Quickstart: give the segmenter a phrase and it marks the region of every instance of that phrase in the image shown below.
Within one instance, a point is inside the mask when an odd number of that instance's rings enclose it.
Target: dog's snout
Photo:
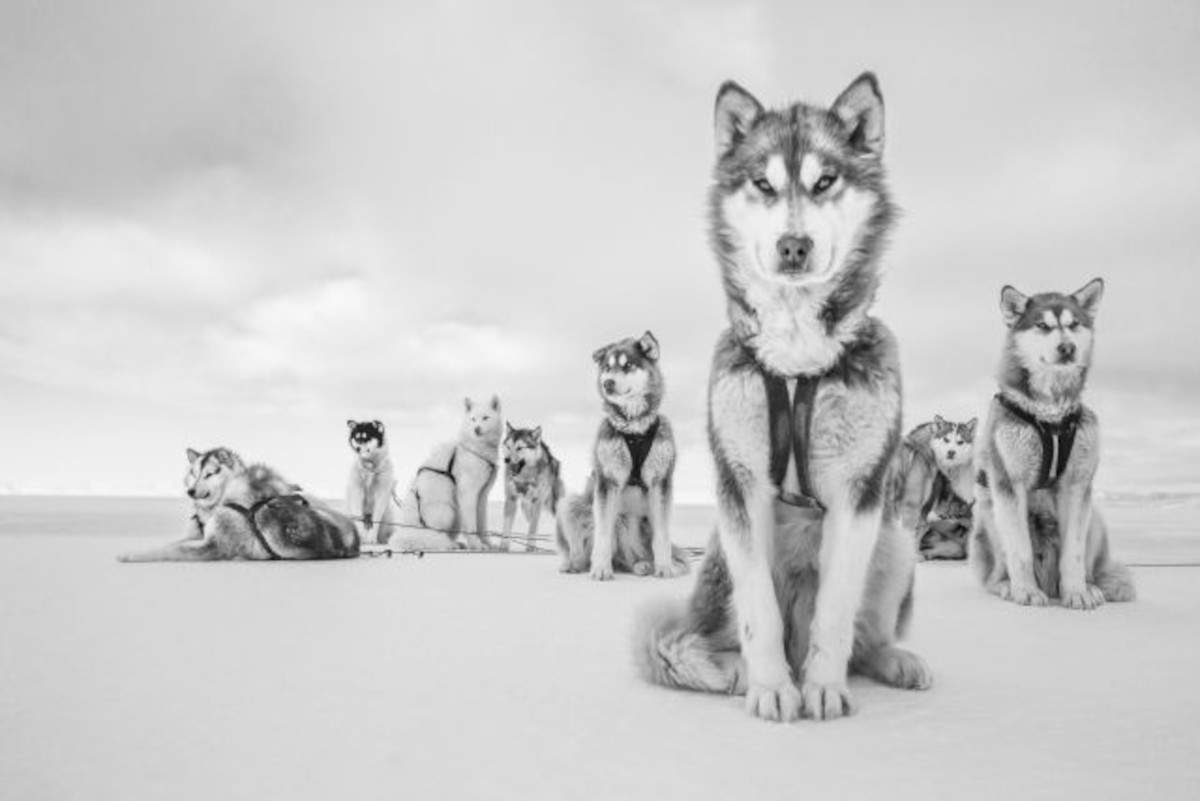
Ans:
[[[952,449],[947,451],[947,458],[951,460],[955,458],[956,451]]]
[[[1060,342],[1057,346],[1057,350],[1060,357],[1064,361],[1072,359],[1076,352],[1076,345],[1072,342]]]
[[[777,249],[782,268],[797,270],[803,266],[813,246],[812,239],[807,236],[799,237],[789,234],[779,238],[777,245]]]
[[[195,488],[188,488],[186,492],[189,497],[194,499],[196,496],[196,492]]]
[[[603,382],[603,388],[606,393],[611,393],[615,391],[616,387],[616,382],[612,379],[605,379]]]

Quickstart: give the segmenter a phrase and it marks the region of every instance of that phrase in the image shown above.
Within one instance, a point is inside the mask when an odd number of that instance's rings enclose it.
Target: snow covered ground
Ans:
[[[111,536],[113,523],[59,520],[61,534],[37,533],[39,522],[6,499],[0,512],[0,671],[0,797],[16,799],[259,799],[276,798],[615,799],[938,798],[1071,799],[1195,798],[1200,776],[1200,567],[1136,568],[1142,600],[1089,613],[1018,608],[985,596],[961,564],[920,565],[912,647],[926,657],[937,674],[933,690],[914,694],[854,681],[860,714],[835,723],[766,724],[744,715],[740,699],[669,691],[642,685],[630,670],[628,635],[634,609],[649,596],[686,593],[691,581],[623,578],[607,585],[556,573],[552,557],[495,555],[403,557],[316,564],[121,565],[113,554],[145,545],[157,512],[123,510],[128,537]],[[1196,534],[1188,511],[1170,546],[1153,554],[1195,555]],[[683,539],[704,538],[692,521]]]

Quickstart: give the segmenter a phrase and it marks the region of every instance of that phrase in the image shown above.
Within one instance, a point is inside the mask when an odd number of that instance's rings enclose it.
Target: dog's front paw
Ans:
[[[1002,599],[1010,601],[1019,605],[1043,607],[1049,604],[1049,598],[1045,593],[1035,586],[1027,586],[1003,581],[998,587],[998,594]]]
[[[1061,603],[1063,607],[1078,610],[1093,610],[1101,605],[1106,601],[1100,588],[1092,584],[1086,584],[1082,587],[1077,589],[1068,589],[1064,588],[1061,594]]]
[[[749,714],[765,720],[780,722],[791,722],[800,718],[803,706],[801,693],[789,678],[781,682],[772,684],[751,683],[747,689],[746,698],[746,709]]]
[[[594,564],[591,569],[590,575],[593,580],[604,581],[612,580],[614,576],[613,569],[611,564]]]
[[[815,720],[831,720],[850,715],[855,710],[846,684],[841,681],[824,683],[805,681],[800,690],[803,716]]]
[[[675,578],[686,574],[687,570],[686,566],[673,560],[663,563],[656,563],[654,569],[654,576],[660,578]]]

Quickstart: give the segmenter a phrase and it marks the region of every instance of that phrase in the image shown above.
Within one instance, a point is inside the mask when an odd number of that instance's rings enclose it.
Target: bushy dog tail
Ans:
[[[709,639],[695,628],[685,603],[674,599],[660,599],[641,608],[637,616],[633,642],[633,657],[640,676],[650,683],[681,689],[730,693],[736,692],[739,686],[738,653],[734,651],[715,651]]]
[[[1136,599],[1136,592],[1131,571],[1126,565],[1110,560],[1104,564],[1096,574],[1096,584],[1101,590],[1107,602],[1128,602]]]

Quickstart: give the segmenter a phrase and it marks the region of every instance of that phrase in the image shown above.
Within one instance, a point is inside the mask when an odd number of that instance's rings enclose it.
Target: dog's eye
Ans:
[[[777,193],[774,188],[768,180],[764,177],[758,177],[753,180],[753,183],[756,188],[766,196],[773,196]]]
[[[826,173],[819,178],[812,188],[811,192],[814,196],[822,193],[829,189],[836,181],[838,177],[836,173]]]
[[[1073,321],[1067,326],[1068,330],[1073,331],[1077,330],[1079,327],[1078,321]]]
[[[1037,327],[1040,331],[1044,332],[1048,332],[1051,330],[1051,326],[1043,321],[1038,323],[1037,322]]]

